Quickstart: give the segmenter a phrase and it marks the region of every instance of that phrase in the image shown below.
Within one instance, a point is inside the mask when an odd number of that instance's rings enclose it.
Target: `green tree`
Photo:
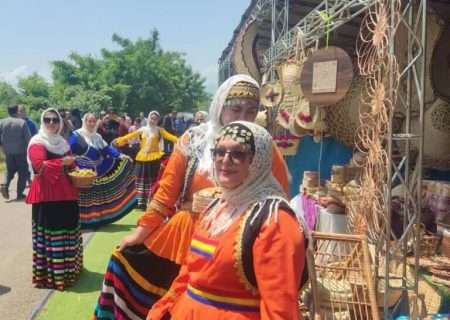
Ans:
[[[25,78],[19,80],[18,85],[20,95],[17,102],[24,104],[33,110],[40,110],[45,108],[49,106],[49,100],[50,84],[41,76],[35,73]]]
[[[90,55],[83,56],[76,53],[69,54],[69,61],[53,61],[53,76],[54,84],[50,94],[50,101],[57,104],[68,106],[76,106],[84,110],[93,110],[106,107],[105,103],[119,111],[124,111],[134,115],[142,111],[146,112],[155,109],[163,113],[167,113],[174,109],[180,111],[190,111],[195,110],[208,99],[204,86],[204,79],[189,66],[181,53],[168,51],[166,52],[160,47],[158,31],[154,30],[147,39],[139,39],[135,42],[114,33],[112,40],[120,47],[116,51],[101,49],[101,58],[94,58]],[[90,98],[95,93],[96,98]]]
[[[12,85],[11,87],[9,83],[2,81],[0,81],[0,118],[3,118],[7,116],[7,107],[17,103],[17,98],[18,100],[19,95]]]

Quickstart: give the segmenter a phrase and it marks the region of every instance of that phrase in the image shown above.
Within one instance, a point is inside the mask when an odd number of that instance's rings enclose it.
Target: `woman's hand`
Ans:
[[[72,156],[66,156],[64,157],[62,162],[64,166],[68,166],[73,164],[75,160],[76,159]]]
[[[129,156],[125,154],[121,154],[119,158],[123,160],[128,160],[129,162],[133,162],[133,159]]]
[[[136,230],[131,234],[123,238],[119,246],[119,251],[122,251],[127,247],[135,245],[142,244],[151,232],[152,231],[141,226],[138,226]]]

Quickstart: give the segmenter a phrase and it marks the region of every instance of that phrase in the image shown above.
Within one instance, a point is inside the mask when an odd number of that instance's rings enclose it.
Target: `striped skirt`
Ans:
[[[149,161],[145,162],[140,161],[136,161],[135,166],[136,183],[137,195],[137,199],[138,207],[142,208],[146,207],[152,183],[156,181],[159,171],[161,162],[159,158],[158,160]]]
[[[189,211],[181,211],[174,215],[167,223],[162,225],[151,234],[144,244],[128,247],[122,252],[114,251],[109,263],[104,279],[102,290],[97,305],[93,319],[113,320],[146,319],[147,314],[155,302],[165,294],[178,274],[182,262],[187,254],[195,224],[196,219]]]
[[[82,240],[79,223],[79,208],[76,201],[58,201],[56,202],[45,202],[32,205],[32,228],[33,250],[33,276],[32,281],[34,286],[38,288],[45,288],[63,290],[76,282],[82,270]]]
[[[118,160],[110,171],[106,174],[96,179],[90,189],[81,189],[79,202],[80,210],[80,222],[82,228],[95,228],[115,221],[121,218],[132,210],[136,203],[136,198],[135,177],[133,174],[133,164],[127,160]]]
[[[108,265],[104,278],[102,290],[100,295],[93,319],[112,319],[116,320],[141,319],[145,319],[152,305],[166,293],[172,282],[179,272],[180,266],[167,259],[162,258],[156,255],[147,249],[145,245],[135,245],[127,248],[121,252],[117,250],[114,251]]]

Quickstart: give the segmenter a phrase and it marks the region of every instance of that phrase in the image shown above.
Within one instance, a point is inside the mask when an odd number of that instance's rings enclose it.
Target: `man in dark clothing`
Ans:
[[[36,124],[29,118],[27,117],[27,113],[26,109],[24,105],[18,105],[18,117],[24,119],[27,125],[30,132],[31,136],[34,136],[38,132]]]
[[[31,135],[25,120],[18,117],[18,105],[13,106],[8,108],[9,117],[5,118],[0,121],[0,145],[2,146],[6,161],[6,172],[5,183],[0,186],[0,192],[5,199],[9,199],[9,186],[16,172],[18,173],[17,192],[17,200],[23,200],[25,197],[24,192],[28,175],[27,152],[27,148]]]
[[[70,120],[74,128],[74,130],[80,129],[82,126],[81,111],[77,108],[74,109],[72,109],[70,113]]]
[[[164,116],[162,125],[164,129],[168,131],[169,133],[177,135],[176,134],[176,126],[175,121],[176,123],[177,112],[172,110],[171,114]],[[166,154],[170,154],[172,152],[173,148],[173,143],[165,139],[164,140],[164,151]]]

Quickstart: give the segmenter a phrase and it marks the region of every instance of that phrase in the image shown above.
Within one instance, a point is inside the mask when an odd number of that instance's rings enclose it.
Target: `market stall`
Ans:
[[[291,187],[292,205],[311,233],[312,244],[309,251],[310,286],[302,291],[302,309],[307,316],[319,315],[324,319],[365,319],[446,317],[450,312],[450,93],[450,60],[449,3],[440,1],[411,1],[407,0],[335,1],[296,1],[295,4],[313,7],[293,14],[298,20],[280,20],[281,16],[291,17],[286,7],[294,1],[275,1],[272,10],[271,32],[257,27],[267,20],[267,11],[260,11],[266,1],[252,1],[240,30],[228,47],[243,53],[257,36],[266,37],[265,46],[253,46],[256,64],[248,62],[251,55],[233,57],[229,71],[247,72],[254,75],[257,67],[262,86],[263,121],[285,155],[292,178]],[[225,50],[220,63],[228,61]],[[244,36],[251,29],[249,38]]]

